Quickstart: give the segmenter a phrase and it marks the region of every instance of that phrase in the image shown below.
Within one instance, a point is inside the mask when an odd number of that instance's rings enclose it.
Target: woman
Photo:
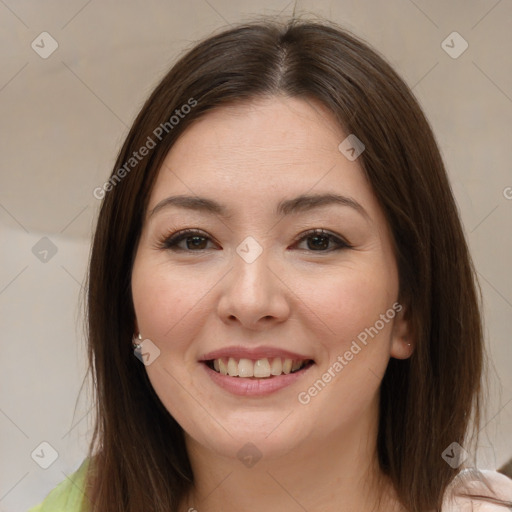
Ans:
[[[90,363],[97,395],[97,421],[89,455],[73,479],[54,491],[55,503],[66,502],[63,510],[119,511],[316,510],[449,511],[478,504],[498,512],[512,505],[512,481],[498,474],[469,471],[479,420],[483,343],[475,275],[446,173],[432,131],[411,91],[384,60],[364,43],[335,25],[292,21],[285,25],[269,21],[240,26],[207,39],[185,54],[161,81],[136,118],[108,181],[93,193],[103,199],[90,262],[88,309]],[[58,510],[49,497],[40,510]]]

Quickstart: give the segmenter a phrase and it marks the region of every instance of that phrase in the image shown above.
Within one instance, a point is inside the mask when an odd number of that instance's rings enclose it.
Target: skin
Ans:
[[[296,398],[324,374],[360,334],[389,310],[399,297],[398,273],[389,228],[358,160],[350,161],[337,149],[345,135],[328,110],[315,101],[278,96],[216,109],[191,125],[173,146],[160,170],[151,196],[133,268],[132,289],[136,318],[135,331],[158,347],[161,355],[145,368],[158,397],[185,431],[187,448],[195,476],[195,487],[182,505],[182,510],[255,510],[317,511],[370,510],[380,497],[382,510],[400,510],[389,482],[379,473],[376,457],[376,446],[379,387],[390,357],[404,359],[411,355],[408,327],[401,311],[381,329],[307,405]],[[294,384],[269,396],[259,398],[234,396],[213,383],[198,360],[205,353],[238,343],[247,347],[269,345],[311,356],[316,364]],[[337,193],[351,198],[363,207],[366,215],[351,207],[332,204],[287,215],[275,215],[277,203],[306,193]],[[172,206],[150,213],[166,197],[179,194],[207,197],[227,206],[230,217]],[[180,241],[181,252],[158,245],[172,233],[193,227],[204,232],[199,250],[185,240]],[[321,250],[311,237],[295,241],[306,230],[320,228],[349,243],[351,248],[339,247],[334,239]],[[248,264],[235,250],[248,235],[254,238],[263,249],[260,257]],[[252,468],[243,465],[236,453],[250,441],[263,456]]]

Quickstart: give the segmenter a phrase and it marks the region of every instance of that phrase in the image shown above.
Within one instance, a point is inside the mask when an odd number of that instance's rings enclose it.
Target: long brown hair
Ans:
[[[483,354],[482,331],[475,274],[441,156],[429,124],[411,91],[385,60],[364,42],[330,22],[306,22],[295,19],[285,22],[266,20],[235,27],[204,40],[181,57],[155,89],[139,113],[120,151],[109,182],[100,191],[103,198],[92,250],[88,286],[89,361],[95,388],[96,422],[90,449],[88,507],[95,512],[174,512],[194,481],[181,428],[161,403],[149,381],[144,367],[133,354],[134,310],[130,287],[132,265],[151,189],[163,160],[177,138],[192,122],[215,108],[258,97],[279,94],[320,101],[331,111],[346,134],[355,134],[367,147],[359,159],[390,226],[397,255],[400,284],[400,302],[406,306],[415,339],[415,352],[408,361],[391,359],[381,385],[380,421],[378,435],[378,459],[382,472],[389,476],[403,505],[412,512],[440,509],[443,494],[457,472],[440,455],[454,441],[467,448],[480,422],[479,401]],[[134,151],[150,146],[150,138],[155,144],[143,158],[131,162]],[[177,108],[187,113],[170,122]]]

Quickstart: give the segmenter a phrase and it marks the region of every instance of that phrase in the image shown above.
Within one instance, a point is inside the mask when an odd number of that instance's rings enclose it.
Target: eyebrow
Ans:
[[[332,193],[325,194],[305,194],[294,198],[281,201],[277,206],[276,210],[276,214],[281,216],[305,212],[317,208],[333,205],[349,207],[355,210],[368,220],[371,220],[363,206],[352,198]],[[197,196],[179,195],[168,197],[159,202],[150,212],[149,217],[155,215],[158,211],[171,206],[180,207],[186,209],[213,214],[226,218],[232,217],[227,207],[211,199]]]

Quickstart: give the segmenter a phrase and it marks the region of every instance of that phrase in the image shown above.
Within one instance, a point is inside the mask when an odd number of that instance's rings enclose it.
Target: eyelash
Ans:
[[[211,240],[211,238],[203,231],[195,229],[185,229],[165,236],[158,242],[158,248],[161,249],[171,250],[177,252],[194,252],[201,253],[207,249],[192,250],[179,248],[177,244],[186,239],[195,236]],[[338,244],[338,248],[327,250],[308,250],[312,252],[328,253],[344,249],[352,249],[351,245],[340,237],[322,229],[312,229],[300,234],[294,241],[294,244],[310,237],[315,236],[320,236],[327,237],[329,241],[333,241]]]

